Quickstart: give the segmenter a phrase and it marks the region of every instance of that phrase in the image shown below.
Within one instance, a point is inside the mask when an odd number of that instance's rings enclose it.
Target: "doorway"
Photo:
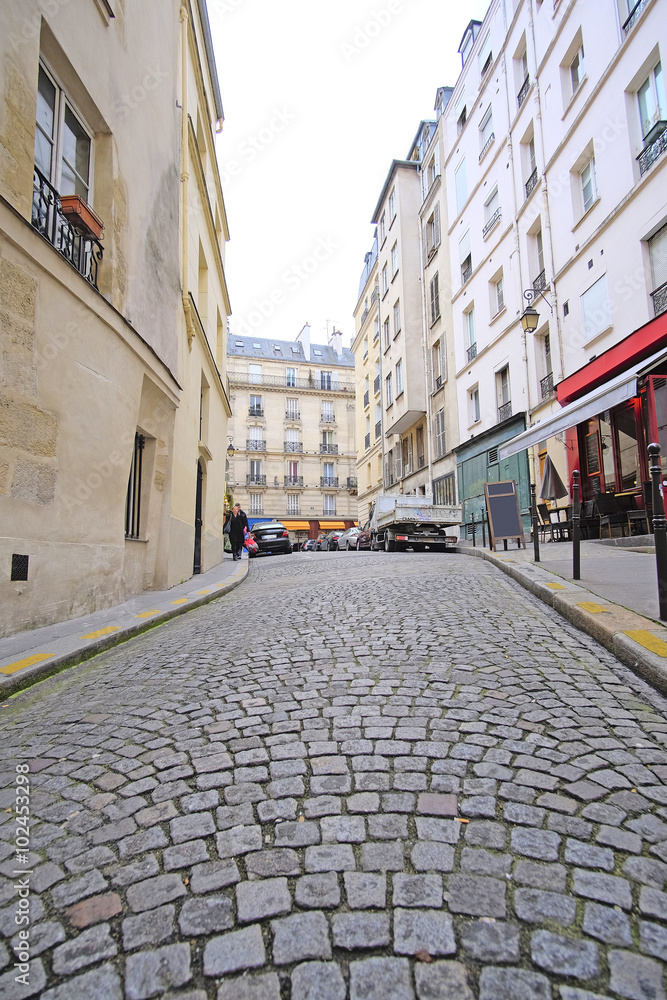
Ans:
[[[194,556],[193,575],[201,574],[201,545],[202,521],[203,471],[202,462],[200,458],[197,463],[197,474],[196,491],[195,514]]]

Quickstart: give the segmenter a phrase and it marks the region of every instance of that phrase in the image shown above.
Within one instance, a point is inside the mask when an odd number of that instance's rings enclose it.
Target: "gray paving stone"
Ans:
[[[565,860],[571,864],[580,865],[606,871],[613,871],[615,866],[614,852],[607,848],[599,848],[593,845],[569,838],[567,838],[565,848]]]
[[[367,792],[362,792],[349,796],[346,803],[349,813],[373,813],[378,811],[380,807],[380,796],[375,792],[369,791]]]
[[[511,868],[514,861],[513,855],[507,854],[501,854],[488,851],[482,848],[476,848],[464,847],[461,856],[461,870],[468,873],[475,873],[504,878]]]
[[[158,874],[159,868],[157,858],[152,854],[148,854],[142,858],[121,867],[114,869],[110,874],[113,887],[121,887],[138,882]]]
[[[395,908],[394,913],[394,950],[399,954],[414,955],[418,952],[424,951],[433,956],[456,954],[456,944],[454,936],[452,916],[439,910],[427,909],[411,909]]]
[[[504,918],[506,914],[506,904],[505,900],[506,884],[498,879],[489,877],[457,874],[449,876],[448,883],[449,892],[448,905],[451,912],[480,916]]]
[[[610,977],[610,991],[630,1000],[665,1000],[665,991],[663,985],[663,965],[652,960],[626,950],[610,950],[608,954]]]
[[[628,918],[624,913],[612,908],[594,903],[586,903],[583,924],[583,930],[591,936],[612,945],[632,947],[632,933]]]
[[[414,972],[418,1000],[474,1000],[474,995],[468,983],[466,969],[462,964],[454,961],[437,961],[432,963],[415,965]]]
[[[242,882],[236,886],[237,913],[239,922],[249,922],[262,919],[267,917],[291,911],[291,899],[286,878],[273,878],[255,882]]]
[[[123,1000],[123,991],[120,978],[115,968],[107,964],[67,980],[64,984],[40,993],[41,1000]],[[3,992],[0,980],[0,995],[10,1000],[14,1000],[12,995]],[[34,967],[31,971],[31,985],[37,985],[35,973]],[[21,996],[30,996],[29,992],[22,988]]]
[[[481,971],[480,980],[479,1000],[552,1000],[552,993],[549,981],[546,977],[539,974],[518,969],[512,969],[487,966]]]
[[[64,908],[86,897],[97,894],[105,890],[107,886],[107,881],[99,870],[92,870],[80,876],[72,878],[65,882],[54,886],[51,890],[51,895],[54,905],[59,908]],[[36,919],[33,912],[33,919]]]
[[[318,824],[312,821],[292,822],[281,822],[276,826],[275,841],[275,847],[289,847],[298,848],[320,843],[320,830]]]
[[[619,906],[623,909],[630,910],[632,906],[632,897],[629,883],[625,880],[615,876],[575,869],[573,873],[573,881],[572,886],[573,892],[577,895],[597,901]]]
[[[127,1000],[144,1000],[157,994],[162,994],[171,988],[183,985],[192,978],[190,962],[190,946],[186,943],[179,943],[165,946],[154,951],[142,952],[128,956],[126,961],[125,980],[125,988]]]
[[[183,844],[167,848],[163,852],[163,863],[165,870],[170,871],[199,864],[210,860],[210,856],[204,841],[200,840],[190,841]]]
[[[294,850],[287,848],[273,848],[247,854],[245,859],[246,869],[250,878],[254,875],[259,877],[282,876],[292,876],[301,874],[301,867],[298,854]]]
[[[312,911],[308,913],[298,914],[278,920],[271,921],[273,936],[273,961],[279,965],[311,959],[331,959],[331,947],[328,922],[322,912]]]
[[[315,962],[303,963],[295,968],[291,975],[291,994],[292,1000],[345,1000],[347,991],[345,981],[337,964],[333,962]]]
[[[228,930],[233,927],[234,921],[231,900],[225,896],[207,896],[199,899],[188,898],[182,906],[179,916],[179,927],[183,935],[190,936],[196,936],[221,931]]]
[[[407,817],[402,814],[381,813],[383,814],[371,815],[367,819],[369,835],[372,838],[380,840],[395,840],[400,838],[404,839],[408,837],[407,824]]]
[[[545,930],[538,930],[531,935],[531,957],[534,964],[553,974],[564,975],[586,980],[596,978],[600,971],[598,949],[595,943],[563,937]]]
[[[596,836],[596,843],[608,845],[620,851],[636,854],[641,854],[642,848],[642,839],[638,834],[610,826],[602,825]]]
[[[409,963],[407,959],[374,957],[350,963],[350,1000],[414,1000],[415,996],[411,980]]]
[[[137,913],[156,908],[175,899],[186,895],[186,889],[180,876],[176,874],[169,874],[155,877],[132,885],[127,888],[126,895],[127,901],[133,912]]]
[[[213,938],[205,946],[203,956],[203,970],[205,976],[218,976],[244,969],[256,968],[264,965],[266,958],[264,943],[259,925],[254,925]]]
[[[538,830],[530,828],[520,828],[512,830],[511,839],[511,847],[513,851],[521,855],[545,861],[557,861],[561,838],[556,834],[550,831]]]
[[[390,942],[391,938],[388,912],[362,911],[358,910],[351,913],[338,913],[333,916],[332,921],[333,942],[335,947],[351,950],[387,946]]]
[[[132,950],[141,947],[146,944],[158,944],[170,937],[173,931],[175,909],[174,905],[165,905],[138,915],[125,918],[122,923],[123,945],[125,950]]]
[[[276,973],[263,973],[252,975],[245,974],[239,977],[224,980],[220,986],[217,995],[217,1000],[281,1000],[280,981]],[[208,1000],[203,992],[201,998],[197,997],[197,1000]]]
[[[347,844],[325,844],[306,848],[305,855],[305,870],[310,873],[319,872],[352,870],[356,867],[356,863],[351,845]]]
[[[298,905],[312,909],[321,908],[329,908],[340,904],[340,889],[335,872],[326,872],[321,874],[306,875],[297,880],[295,888],[295,900]]]
[[[261,828],[258,824],[251,826],[236,826],[216,835],[216,848],[220,859],[233,858],[254,851],[260,851],[263,847]]]
[[[622,866],[623,873],[633,880],[659,888],[667,883],[667,864],[659,861],[643,857],[629,857]]]
[[[467,845],[501,850],[505,847],[507,839],[507,830],[502,824],[494,822],[480,821],[473,821],[465,826],[465,840]]]
[[[366,837],[365,821],[363,816],[356,816],[332,816],[324,817],[321,822],[321,836],[324,843],[332,842],[343,843],[362,843]]]
[[[374,907],[383,908],[386,904],[386,895],[387,889],[386,876],[352,871],[345,872],[343,876],[348,904],[352,909],[364,909],[368,907]]]
[[[504,962],[513,963],[519,961],[520,955],[519,928],[511,924],[485,921],[479,920],[463,926],[460,937],[462,946],[474,959],[486,963]]]
[[[441,907],[443,898],[442,878],[438,875],[421,875],[397,874],[393,877],[393,896],[392,901],[394,906],[413,907]]]
[[[293,798],[284,798],[282,799],[273,799],[262,801],[257,803],[257,813],[259,818],[262,823],[270,822],[278,820],[296,820],[296,800]]]
[[[395,843],[390,842],[378,843],[364,843],[361,848],[361,866],[364,871],[402,871],[404,864],[404,850],[403,843],[399,841]],[[346,868],[353,868],[349,864]]]
[[[530,923],[544,923],[553,921],[563,926],[570,926],[574,921],[576,914],[576,900],[569,896],[545,890],[519,888],[514,891],[514,903],[516,914],[520,919]]]
[[[228,806],[220,806],[216,811],[215,818],[218,829],[225,830],[240,826],[251,826],[255,823],[255,819],[252,802],[244,802],[238,805]]]
[[[194,866],[191,872],[190,888],[193,893],[201,894],[213,891],[240,882],[240,875],[236,863],[227,861],[217,861]]]
[[[649,916],[656,917],[667,922],[667,893],[658,890],[650,887],[642,887],[640,891],[639,906],[641,913]]]
[[[566,868],[560,864],[542,864],[530,861],[521,860],[516,863],[512,878],[516,883],[554,891],[564,891],[566,886]]]
[[[453,869],[455,853],[454,848],[444,843],[425,841],[419,841],[413,847],[411,853],[411,861],[416,871],[438,871],[447,872]]]
[[[103,959],[112,957],[117,954],[117,947],[110,935],[109,924],[98,924],[83,931],[76,937],[56,947],[53,953],[52,960],[53,971],[58,975],[69,975],[88,965],[98,962]]]
[[[647,954],[654,956],[664,961],[667,954],[667,927],[652,922],[644,921],[640,921],[639,927],[640,931],[640,944],[641,950]]]

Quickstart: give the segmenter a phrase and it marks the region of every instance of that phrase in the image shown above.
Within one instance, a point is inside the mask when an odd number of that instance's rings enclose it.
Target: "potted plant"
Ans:
[[[63,214],[71,225],[82,235],[91,236],[98,240],[102,238],[104,227],[102,221],[80,195],[72,195],[60,196],[61,209]]]

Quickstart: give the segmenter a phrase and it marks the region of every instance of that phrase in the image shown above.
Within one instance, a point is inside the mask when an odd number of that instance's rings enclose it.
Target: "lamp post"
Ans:
[[[228,436],[228,441],[227,454],[230,459],[233,458],[234,452],[235,454],[235,449],[233,444],[233,440],[232,436]]]
[[[528,304],[520,318],[523,331],[529,333],[534,333],[537,328],[539,321],[539,314],[532,304],[538,295],[546,302],[549,307],[551,313],[553,316],[553,308],[549,302],[539,289],[524,290],[523,295]]]

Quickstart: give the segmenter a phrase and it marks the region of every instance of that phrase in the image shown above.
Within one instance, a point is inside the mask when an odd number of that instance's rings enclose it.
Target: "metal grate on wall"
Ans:
[[[28,579],[29,556],[26,554],[12,554],[11,581],[27,581]]]

